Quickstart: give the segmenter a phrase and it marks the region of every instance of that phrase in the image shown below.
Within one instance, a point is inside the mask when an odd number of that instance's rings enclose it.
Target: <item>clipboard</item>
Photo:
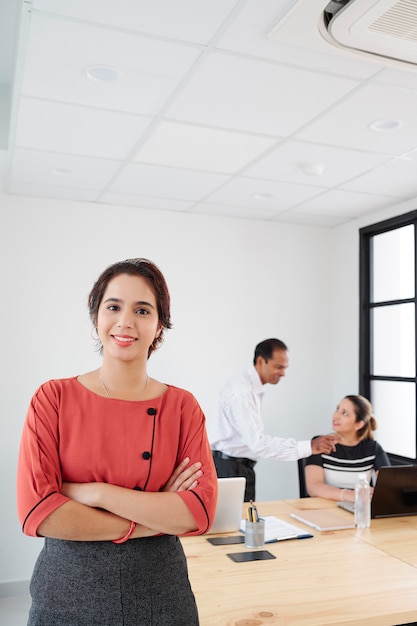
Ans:
[[[290,513],[290,516],[307,525],[321,531],[349,529],[355,528],[354,521],[348,521],[334,512],[328,509],[319,509],[315,510],[306,510],[299,514],[294,513]]]

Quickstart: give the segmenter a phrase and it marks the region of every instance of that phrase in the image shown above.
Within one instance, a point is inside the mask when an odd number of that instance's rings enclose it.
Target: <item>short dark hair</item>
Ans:
[[[258,357],[262,357],[266,362],[272,357],[274,351],[278,350],[289,351],[285,343],[278,339],[272,338],[264,340],[257,345],[255,349],[253,364],[256,365],[257,359]]]
[[[158,317],[161,328],[161,332],[154,340],[149,349],[148,358],[153,351],[159,347],[163,340],[163,330],[171,328],[172,326],[170,318],[170,294],[164,276],[157,266],[149,260],[144,258],[134,258],[114,263],[106,268],[101,274],[95,283],[88,297],[88,304],[90,319],[96,328],[98,312],[105,291],[110,281],[115,277],[121,274],[125,274],[143,277],[147,282],[154,292],[157,303]]]

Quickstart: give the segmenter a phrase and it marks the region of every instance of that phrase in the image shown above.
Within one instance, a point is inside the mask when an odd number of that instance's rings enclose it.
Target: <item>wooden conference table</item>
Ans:
[[[213,546],[207,540],[207,536],[181,538],[187,558],[191,583],[197,600],[201,626],[334,626],[393,626],[417,622],[417,516],[372,520],[370,529],[354,529],[319,532],[290,517],[289,513],[312,508],[332,508],[351,522],[352,514],[338,509],[335,502],[318,498],[306,498],[297,500],[257,503],[260,516],[273,515],[313,533],[313,538],[267,544],[264,548],[276,556],[274,560],[235,563],[228,557],[227,553],[247,551],[244,544]]]

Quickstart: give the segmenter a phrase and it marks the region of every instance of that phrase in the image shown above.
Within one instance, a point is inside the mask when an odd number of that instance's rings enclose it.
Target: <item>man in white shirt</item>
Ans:
[[[245,501],[255,500],[255,473],[254,468],[258,459],[287,460],[295,460],[315,454],[328,453],[334,450],[338,438],[334,435],[325,435],[306,441],[297,441],[291,438],[287,439],[265,435],[261,411],[264,392],[263,386],[267,383],[276,385],[284,375],[289,363],[288,349],[284,342],[277,339],[267,339],[258,344],[255,349],[253,365],[247,370],[232,377],[219,394],[217,412],[208,426],[210,441],[218,477],[244,476],[246,480]]]

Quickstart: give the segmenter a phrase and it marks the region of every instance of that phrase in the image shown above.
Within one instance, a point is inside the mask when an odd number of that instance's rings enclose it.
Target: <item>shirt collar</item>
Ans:
[[[257,395],[262,396],[264,395],[264,386],[262,383],[258,373],[254,366],[252,366],[254,365],[250,366],[248,370],[248,374],[253,386],[253,390]]]

